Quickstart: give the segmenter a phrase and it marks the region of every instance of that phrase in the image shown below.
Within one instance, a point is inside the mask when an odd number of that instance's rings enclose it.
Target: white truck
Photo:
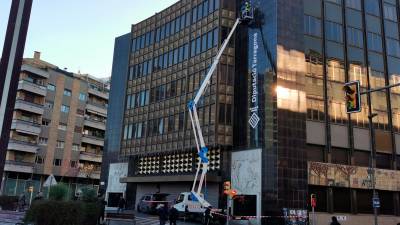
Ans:
[[[197,104],[209,85],[211,78],[214,73],[216,68],[223,53],[239,24],[243,22],[248,22],[253,20],[254,10],[248,1],[245,1],[239,18],[237,18],[230,32],[218,52],[206,76],[193,100],[188,103],[189,112],[199,158],[198,165],[191,192],[184,192],[179,195],[174,206],[181,214],[200,216],[202,217],[207,207],[212,206],[204,198],[203,194],[201,193],[203,184],[205,181],[205,176],[207,172],[209,163],[207,155],[208,149],[205,144],[199,121],[197,110]],[[214,213],[216,211],[223,213],[223,210],[213,209]]]

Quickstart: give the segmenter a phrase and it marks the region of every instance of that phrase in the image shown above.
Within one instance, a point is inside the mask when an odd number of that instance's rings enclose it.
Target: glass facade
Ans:
[[[111,89],[109,95],[109,103],[107,111],[108,115],[113,115],[107,118],[105,139],[103,155],[101,178],[101,182],[107,182],[109,164],[112,163],[118,162],[118,156],[122,137],[122,133],[124,110],[124,101],[120,101],[121,97],[126,95],[126,81],[128,78],[129,52],[131,40],[131,34],[129,33],[115,39],[113,62],[111,81]]]
[[[399,2],[392,0],[275,0],[268,1],[252,0],[256,9],[254,21],[247,25],[241,25],[224,54],[209,88],[198,105],[200,122],[207,146],[221,151],[222,164],[211,173],[220,172],[222,177],[227,176],[228,155],[230,150],[262,148],[262,215],[282,215],[282,208],[308,210],[309,193],[316,193],[320,201],[316,211],[326,212],[361,213],[371,213],[370,200],[366,201],[372,192],[366,188],[361,190],[337,184],[310,185],[310,166],[312,162],[327,163],[342,166],[367,167],[370,162],[368,111],[367,96],[362,96],[362,111],[350,115],[346,113],[342,87],[347,82],[359,79],[362,91],[400,82]],[[191,1],[183,0],[139,24],[133,25],[130,57],[121,140],[121,156],[131,156],[129,176],[174,175],[194,172],[188,169],[171,172],[164,162],[167,156],[172,157],[178,153],[188,153],[190,158],[195,159],[195,144],[186,105],[193,97],[206,74],[219,45],[226,37],[235,19],[235,7],[239,10],[241,1]],[[372,119],[376,138],[376,164],[379,169],[397,170],[400,164],[396,142],[400,139],[400,113],[398,109],[400,89],[396,88],[371,94],[372,112],[378,115]],[[382,208],[381,214],[399,215],[399,193],[380,188],[379,193],[384,204],[395,205],[394,209]]]

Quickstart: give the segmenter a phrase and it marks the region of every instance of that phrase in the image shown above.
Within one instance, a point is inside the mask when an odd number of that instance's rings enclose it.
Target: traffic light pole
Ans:
[[[371,93],[383,90],[389,89],[395,87],[400,86],[400,83],[398,83],[379,88],[373,89],[371,89],[370,83],[370,79],[368,79],[368,86],[366,87],[369,89],[359,94],[362,95],[367,94],[368,114],[369,123],[370,137],[370,147],[371,151],[370,158],[370,167],[368,173],[370,176],[371,184],[373,192],[373,197],[372,201],[374,213],[374,225],[378,225],[378,208],[375,204],[375,199],[379,198],[378,197],[376,190],[375,183],[375,179],[376,157],[376,146],[375,133],[373,125],[373,118],[378,115],[377,114],[372,112]],[[368,67],[368,72],[370,76],[371,74],[371,69],[372,68]]]

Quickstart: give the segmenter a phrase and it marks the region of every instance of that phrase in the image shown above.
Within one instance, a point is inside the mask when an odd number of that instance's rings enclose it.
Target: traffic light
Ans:
[[[231,188],[231,182],[229,181],[225,181],[224,184],[224,188],[225,192],[226,190],[230,190]]]
[[[349,113],[361,112],[361,98],[360,87],[360,83],[357,79],[356,81],[352,81],[347,83],[343,86],[343,89],[345,93],[346,108],[346,112]]]
[[[314,208],[315,208],[317,203],[316,200],[316,194],[311,194],[311,198],[310,203],[311,201],[311,207]]]

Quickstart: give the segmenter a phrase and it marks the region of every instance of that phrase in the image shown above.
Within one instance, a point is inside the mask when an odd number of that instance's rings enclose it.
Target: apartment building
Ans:
[[[105,83],[89,75],[71,73],[40,59],[40,52],[35,52],[34,57],[23,60],[12,124],[9,145],[8,143],[5,171],[3,175],[4,183],[2,190],[3,194],[10,195],[17,195],[27,190],[28,186],[34,186],[34,193],[40,190],[46,192],[47,188],[43,188],[43,183],[50,175],[54,175],[56,181],[64,183],[70,187],[71,195],[77,193],[82,186],[89,185],[98,187],[104,142],[105,125],[107,116],[108,90]]]

